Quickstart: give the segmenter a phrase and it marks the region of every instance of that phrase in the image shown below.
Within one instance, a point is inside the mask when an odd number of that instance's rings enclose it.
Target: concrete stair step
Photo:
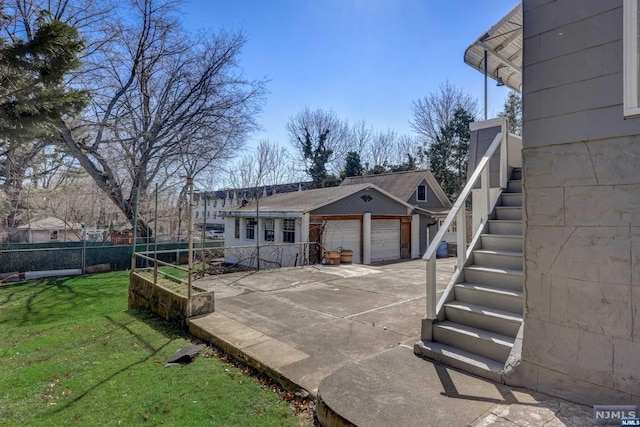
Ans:
[[[511,175],[511,179],[514,180],[521,180],[522,178],[522,168],[520,167],[515,167],[517,168],[513,168]]]
[[[463,283],[454,285],[455,293],[455,300],[472,304],[479,306],[489,307],[503,311],[515,313],[521,315],[523,311],[523,292],[520,291],[496,288],[469,283]]]
[[[473,251],[473,264],[486,267],[522,270],[523,261],[522,260],[522,252],[508,251],[500,251],[484,249],[478,249]]]
[[[510,193],[522,193],[522,179],[513,179],[508,181],[508,183],[506,191]]]
[[[439,362],[484,378],[497,382],[501,382],[501,375],[504,369],[504,364],[488,358],[483,357],[443,343],[431,341],[419,341],[414,346],[414,354],[429,359],[434,360]]]
[[[515,269],[487,267],[476,265],[471,265],[464,268],[464,282],[474,283],[491,287],[510,289],[520,291],[523,289],[523,273],[522,269]]]
[[[434,341],[440,342],[502,363],[506,362],[514,342],[514,338],[488,331],[450,321],[445,321],[434,324],[433,333]]]
[[[496,206],[494,211],[496,220],[517,220],[522,221],[522,206]]]
[[[461,301],[453,301],[448,303],[444,304],[445,316],[446,319],[457,323],[482,329],[511,337],[515,337],[523,320],[523,315],[517,313],[484,306]]]
[[[488,221],[489,225],[489,234],[511,235],[523,236],[522,227],[522,220],[497,220],[491,219]]]
[[[481,234],[481,247],[488,250],[507,251],[518,252],[522,253],[522,247],[523,243],[522,236],[516,235],[485,234]]]
[[[501,196],[501,205],[504,206],[522,206],[522,193],[513,193],[503,192]]]

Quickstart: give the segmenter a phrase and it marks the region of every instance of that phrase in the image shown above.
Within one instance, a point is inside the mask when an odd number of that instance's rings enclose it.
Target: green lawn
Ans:
[[[103,425],[276,426],[297,425],[300,421],[288,404],[253,378],[214,357],[199,356],[191,364],[164,368],[164,361],[180,348],[190,344],[182,332],[171,328],[156,318],[143,312],[127,311],[128,272],[114,272],[80,277],[42,280],[0,286],[0,425],[57,426],[63,425],[96,426]]]

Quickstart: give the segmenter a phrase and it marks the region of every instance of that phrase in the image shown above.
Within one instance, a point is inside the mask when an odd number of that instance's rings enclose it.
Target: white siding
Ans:
[[[376,262],[400,259],[400,221],[397,219],[372,219],[371,252],[371,262]]]
[[[325,224],[322,239],[324,248],[328,250],[339,249],[349,249],[354,251],[353,256],[353,263],[361,263],[361,220],[328,220]]]

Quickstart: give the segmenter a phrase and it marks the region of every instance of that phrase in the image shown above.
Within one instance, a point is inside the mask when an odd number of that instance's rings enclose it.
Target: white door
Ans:
[[[322,237],[322,244],[326,250],[343,249],[348,249],[353,250],[353,263],[361,263],[361,220],[327,220],[324,226],[324,231]]]
[[[371,222],[371,262],[376,262],[394,260],[400,259],[400,220],[396,219],[373,219]]]

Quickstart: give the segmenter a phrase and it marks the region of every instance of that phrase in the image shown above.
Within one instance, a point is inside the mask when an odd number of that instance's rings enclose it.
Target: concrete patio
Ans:
[[[216,312],[189,320],[189,329],[193,335],[217,345],[236,357],[267,373],[288,387],[318,397],[318,417],[324,425],[409,425],[488,425],[495,422],[510,426],[527,419],[529,424],[572,425],[590,421],[591,409],[528,391],[517,390],[458,372],[450,368],[421,359],[413,355],[413,345],[419,338],[421,321],[425,311],[425,264],[419,260],[371,266],[357,265],[315,266],[232,274],[193,283],[198,288],[215,291]],[[455,258],[438,260],[438,297],[454,272]]]

